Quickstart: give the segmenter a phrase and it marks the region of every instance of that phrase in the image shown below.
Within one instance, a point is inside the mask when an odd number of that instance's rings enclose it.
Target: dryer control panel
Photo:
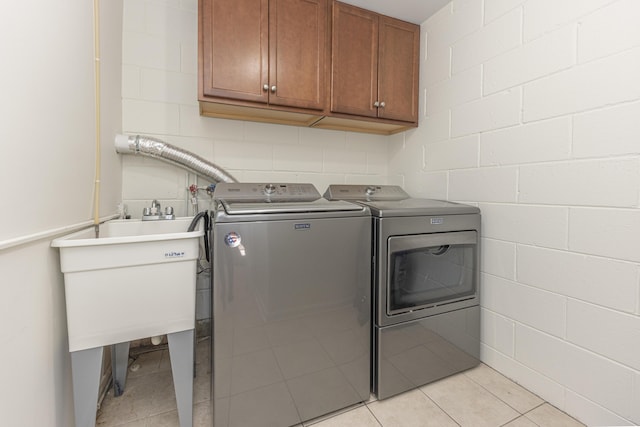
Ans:
[[[213,195],[214,199],[223,200],[227,202],[265,203],[274,202],[308,202],[320,199],[320,194],[313,184],[307,183],[218,183],[215,188]]]
[[[410,197],[400,186],[392,185],[330,185],[323,196],[328,200],[366,201],[388,201],[408,199]]]

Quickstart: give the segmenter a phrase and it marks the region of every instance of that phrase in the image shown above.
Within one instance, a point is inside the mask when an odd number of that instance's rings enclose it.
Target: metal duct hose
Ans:
[[[154,138],[137,135],[135,136],[117,135],[115,139],[116,152],[123,154],[140,154],[159,159],[177,166],[181,167],[202,177],[210,179],[216,183],[221,182],[231,183],[238,182],[234,177],[223,169],[199,156]]]

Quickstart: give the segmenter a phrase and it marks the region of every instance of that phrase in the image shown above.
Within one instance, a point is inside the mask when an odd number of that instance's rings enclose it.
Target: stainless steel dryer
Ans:
[[[438,200],[412,198],[398,186],[331,185],[325,194],[326,199],[356,201],[371,209],[373,242],[372,247],[373,264],[372,271],[374,290],[372,389],[380,400],[475,366],[479,363],[480,342],[479,271],[480,210],[476,207]]]
[[[212,283],[212,362],[214,427],[240,426],[244,427],[291,426],[368,399],[370,395],[370,244],[371,240],[370,215],[368,208],[353,203],[325,201],[311,184],[277,184],[219,183],[214,192],[213,230],[211,240],[213,266]]]

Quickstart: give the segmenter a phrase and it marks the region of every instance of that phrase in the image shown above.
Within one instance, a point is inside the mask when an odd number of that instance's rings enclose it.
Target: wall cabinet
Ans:
[[[388,134],[417,126],[418,94],[418,61],[419,27],[331,0],[199,0],[199,101],[201,114],[206,116]]]
[[[328,55],[328,0],[201,0],[200,5],[200,101],[222,103],[222,112],[233,111],[230,105],[269,108],[288,107],[294,111],[311,110],[310,115],[320,115],[325,109],[327,102],[326,80]],[[304,116],[291,115],[290,117],[306,121]]]
[[[336,1],[333,7],[332,50],[332,85],[331,112],[416,123],[418,118],[418,90],[419,26],[384,16]]]

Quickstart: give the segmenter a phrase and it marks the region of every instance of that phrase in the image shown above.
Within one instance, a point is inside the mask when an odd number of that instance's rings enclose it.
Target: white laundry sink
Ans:
[[[193,329],[195,322],[195,297],[197,262],[199,254],[199,239],[204,233],[201,227],[192,232],[187,232],[192,217],[185,217],[172,220],[147,221],[135,220],[110,220],[100,226],[100,236],[96,239],[93,227],[56,239],[52,242],[52,246],[60,248],[60,260],[61,270],[64,275],[69,343],[69,351],[75,351],[124,342],[142,338]]]

